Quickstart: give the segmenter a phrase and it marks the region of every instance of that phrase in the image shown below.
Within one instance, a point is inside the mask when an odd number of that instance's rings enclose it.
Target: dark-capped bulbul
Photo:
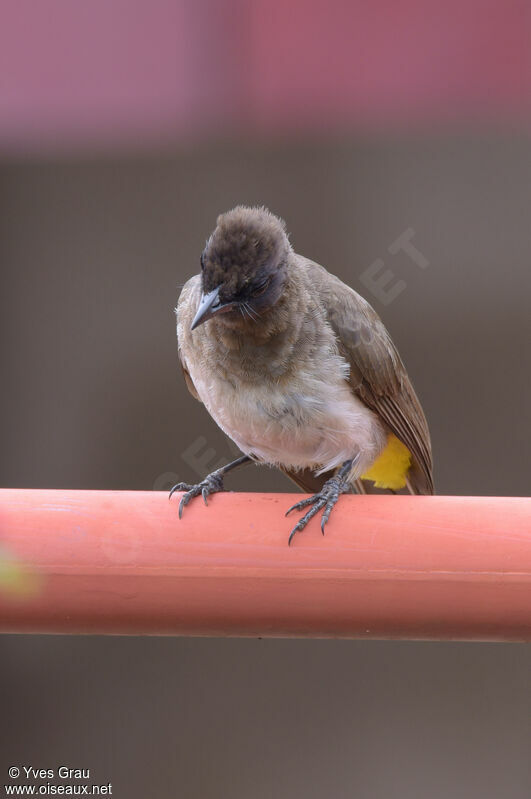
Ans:
[[[311,496],[295,504],[287,511],[308,509],[290,533],[289,541],[322,508],[321,531],[341,493],[353,491],[365,493],[364,481],[371,481],[376,487],[396,491],[406,486],[413,494],[433,494],[431,443],[426,419],[399,354],[378,315],[364,298],[316,263],[294,252],[289,242],[284,222],[264,208],[239,206],[220,216],[200,258],[201,271],[184,285],[176,308],[179,357],[189,391],[203,403],[220,428],[233,440],[244,455],[209,475],[197,485],[179,483],[169,492],[184,491],[179,508],[179,516],[192,498],[224,490],[223,476],[234,467],[252,461],[278,467]]]

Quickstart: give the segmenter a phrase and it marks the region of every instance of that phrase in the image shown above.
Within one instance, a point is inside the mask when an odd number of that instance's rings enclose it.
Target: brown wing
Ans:
[[[179,351],[179,360],[187,388],[194,398],[201,402],[202,402],[196,390],[192,379],[189,373],[184,365],[181,357],[181,353]]]
[[[179,333],[179,327],[186,324],[190,325],[198,303],[201,291],[200,286],[200,276],[196,275],[186,282],[183,287],[175,310],[177,318],[178,352],[179,361],[187,387],[194,398],[202,402],[197,392],[194,384],[189,372],[186,367],[181,348],[181,343]]]
[[[310,469],[295,470],[279,465],[278,468],[306,493],[314,494],[319,492],[322,488],[325,482],[334,475],[335,470],[331,470],[317,475]],[[377,490],[373,488],[371,483],[359,479],[354,482],[353,491],[358,494],[375,493]]]
[[[295,470],[278,464],[278,468],[306,493],[314,494],[320,491],[327,479],[333,476],[334,470],[317,475],[310,469],[303,469]]]
[[[337,337],[340,352],[350,365],[349,381],[355,394],[383,420],[390,430],[403,442],[410,452],[413,460],[408,478],[411,492],[419,494],[432,494],[434,490],[430,435],[424,413],[398,353],[385,327],[372,307],[358,294],[320,266],[299,256],[301,266],[311,274],[311,280],[320,301],[325,309],[329,323]]]

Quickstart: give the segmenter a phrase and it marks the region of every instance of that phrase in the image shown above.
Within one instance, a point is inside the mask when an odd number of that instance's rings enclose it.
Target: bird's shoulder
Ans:
[[[189,320],[191,322],[196,311],[201,294],[201,276],[197,274],[189,279],[183,286],[179,296],[176,309],[177,323],[185,323]]]
[[[190,337],[191,324],[199,302],[201,293],[201,276],[198,274],[190,278],[184,285],[179,296],[176,309],[177,327],[178,353],[179,360],[187,387],[190,392],[197,400],[201,401],[190,374],[187,363],[186,356],[187,345]]]
[[[377,393],[399,391],[405,374],[405,368],[389,334],[379,316],[368,302],[353,289],[320,265],[299,255],[298,266],[305,272],[312,292],[324,309],[327,320],[336,336],[341,353],[346,357],[351,367],[350,381],[354,389],[360,387],[364,381],[368,381]]]
[[[417,493],[433,493],[431,442],[426,418],[400,356],[385,326],[372,306],[358,293],[320,265],[301,256],[296,257],[297,268],[305,273],[308,285],[316,300],[324,309],[326,318],[336,337],[338,350],[350,366],[349,384],[356,395],[383,420],[391,431],[406,445],[414,459],[412,482]]]

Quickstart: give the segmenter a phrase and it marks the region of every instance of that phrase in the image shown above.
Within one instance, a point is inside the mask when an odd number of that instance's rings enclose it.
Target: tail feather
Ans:
[[[331,470],[316,476],[311,469],[296,470],[286,467],[280,466],[281,471],[295,483],[300,489],[306,493],[313,494],[318,493],[322,488],[325,482],[334,475],[334,471]],[[434,493],[433,486],[427,484],[423,473],[416,470],[414,466],[409,473],[406,482],[408,493],[415,495],[429,495]],[[354,492],[360,494],[393,494],[397,492],[386,489],[377,489],[371,481],[359,479],[354,481],[353,488]]]
[[[433,482],[430,474],[430,479],[426,479],[426,473],[421,469],[417,468],[414,462],[409,472],[406,480],[406,484],[410,494],[417,495],[433,495],[435,492]]]

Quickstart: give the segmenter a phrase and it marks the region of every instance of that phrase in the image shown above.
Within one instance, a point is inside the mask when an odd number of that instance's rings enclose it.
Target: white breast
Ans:
[[[243,452],[267,463],[297,468],[309,467],[321,471],[334,468],[359,453],[355,477],[365,472],[385,445],[385,433],[379,420],[353,393],[345,379],[348,374],[348,364],[339,356],[328,352],[324,363],[313,363],[311,371],[300,372],[295,380],[291,379],[288,385],[272,381],[256,385],[243,384],[236,389],[212,363],[212,369],[195,369],[188,365],[196,390],[215,421]]]

